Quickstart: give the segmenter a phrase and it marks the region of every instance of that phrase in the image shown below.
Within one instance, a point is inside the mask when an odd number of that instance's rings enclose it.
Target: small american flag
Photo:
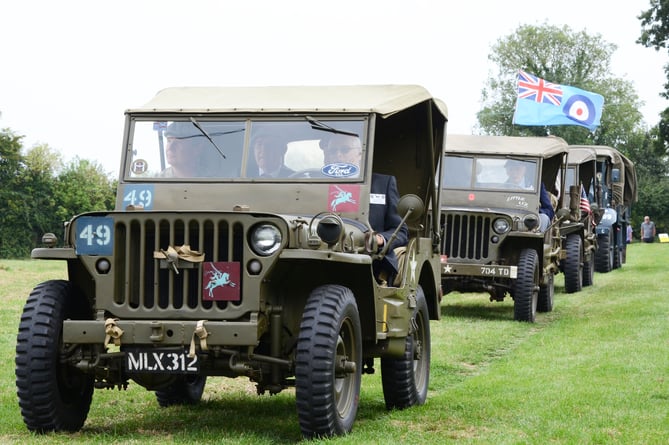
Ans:
[[[591,209],[589,200],[584,188],[582,184],[581,186],[580,205],[580,210],[587,213],[591,213]]]

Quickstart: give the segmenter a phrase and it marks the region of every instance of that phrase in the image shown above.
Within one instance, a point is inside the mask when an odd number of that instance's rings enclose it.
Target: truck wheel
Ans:
[[[566,243],[566,257],[564,271],[565,289],[566,293],[572,293],[581,291],[583,284],[583,245],[581,237],[577,234],[571,234],[567,236]]]
[[[536,251],[532,249],[523,249],[521,252],[518,265],[517,277],[514,284],[514,319],[518,321],[535,322],[538,300],[539,280],[538,257]]]
[[[387,409],[402,409],[416,405],[423,405],[427,397],[431,356],[429,318],[428,308],[422,288],[418,286],[416,294],[416,303],[410,323],[410,332],[406,339],[404,356],[398,359],[392,358],[381,358],[382,385]]]
[[[191,405],[200,401],[203,394],[207,378],[205,375],[188,374],[178,376],[174,382],[164,389],[155,391],[158,404],[162,407],[166,407],[174,405]]]
[[[622,251],[619,245],[614,245],[613,250],[613,256],[612,269],[617,269],[622,267],[623,262],[622,255]]]
[[[53,431],[65,431],[74,432],[80,430],[86,420],[91,403],[94,386],[94,378],[92,374],[87,374],[61,360],[62,344],[62,324],[65,319],[90,319],[90,311],[88,303],[72,283],[64,280],[52,280],[40,284],[32,290],[23,309],[17,338],[15,364],[16,383],[20,409],[24,422],[29,430],[41,433]]]
[[[595,272],[606,273],[611,271],[613,267],[613,252],[610,247],[610,235],[598,237],[598,247],[596,252],[595,261]]]
[[[592,250],[586,255],[586,259],[584,261],[582,275],[583,275],[582,282],[583,286],[591,286],[594,282],[595,258],[595,254]]]
[[[537,312],[550,312],[553,310],[554,300],[554,274],[549,272],[547,279],[547,285],[540,285],[537,304]]]
[[[296,384],[296,402],[301,431],[306,438],[340,435],[350,432],[357,413],[361,381],[362,357],[361,325],[357,306],[354,296],[348,288],[337,285],[325,285],[315,289],[307,300],[301,322],[297,345],[295,368]]]

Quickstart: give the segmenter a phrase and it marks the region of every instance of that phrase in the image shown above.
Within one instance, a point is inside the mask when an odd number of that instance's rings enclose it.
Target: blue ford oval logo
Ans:
[[[324,175],[328,177],[343,178],[354,177],[358,176],[359,172],[359,168],[356,164],[342,163],[332,163],[324,166],[321,170]]]

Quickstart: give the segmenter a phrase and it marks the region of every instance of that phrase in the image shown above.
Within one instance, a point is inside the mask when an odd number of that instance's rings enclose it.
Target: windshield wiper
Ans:
[[[190,120],[193,124],[211,143],[217,150],[221,156],[225,159],[227,159],[224,153],[223,152],[214,141],[210,135],[204,130],[196,119],[190,116]],[[244,131],[242,130],[236,130],[233,132]]]
[[[356,133],[351,132],[334,128],[310,116],[305,116],[305,119],[311,124],[311,128],[316,130],[323,131],[331,132],[331,133],[347,135],[352,136],[358,137],[360,136]]]

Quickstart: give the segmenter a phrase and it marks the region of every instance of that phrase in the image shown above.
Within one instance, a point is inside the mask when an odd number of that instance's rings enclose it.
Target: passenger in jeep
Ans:
[[[254,140],[252,145],[254,156],[257,166],[257,170],[254,176],[266,178],[285,178],[296,172],[284,165],[284,158],[287,148],[285,143],[266,134],[260,134]]]
[[[369,224],[376,233],[376,241],[379,253],[389,241],[398,226],[403,222],[397,211],[397,205],[400,198],[395,176],[373,173],[370,194]],[[359,167],[361,163],[362,147],[358,137],[341,134],[333,134],[323,148],[325,164],[338,163],[350,163]],[[392,285],[398,272],[398,259],[394,251],[398,247],[406,245],[408,241],[408,229],[403,223],[395,238],[391,243],[383,260],[373,262],[374,271],[378,281]]]
[[[203,155],[207,149],[208,142],[203,134],[190,122],[174,122],[167,126],[164,135],[166,139],[165,155],[169,167],[162,171],[159,176],[169,178],[184,178],[203,177],[210,176],[207,172],[207,166]]]

